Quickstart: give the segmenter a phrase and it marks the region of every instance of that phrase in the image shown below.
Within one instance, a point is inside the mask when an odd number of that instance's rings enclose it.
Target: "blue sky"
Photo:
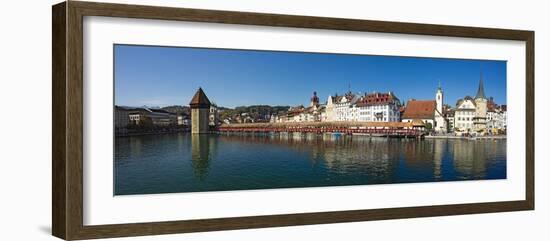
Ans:
[[[313,91],[317,91],[322,102],[326,101],[329,95],[347,93],[349,86],[353,92],[393,91],[403,101],[410,99],[434,99],[436,89],[440,81],[444,92],[445,103],[454,106],[457,100],[467,95],[475,96],[481,71],[483,75],[486,97],[493,96],[497,104],[506,104],[506,61],[402,57],[337,54],[214,49],[123,45],[115,45],[115,104],[129,106],[150,106],[187,105],[198,87],[202,87],[210,100],[220,106],[229,107],[260,104],[293,106],[308,103]]]

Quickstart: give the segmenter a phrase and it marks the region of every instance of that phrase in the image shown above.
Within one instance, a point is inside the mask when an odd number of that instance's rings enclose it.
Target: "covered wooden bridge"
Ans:
[[[424,123],[420,122],[286,122],[284,123],[251,123],[229,124],[223,124],[217,128],[217,132],[249,132],[258,133],[281,132],[317,133],[355,134],[359,134],[377,136],[400,137],[421,137],[425,135],[425,128]]]

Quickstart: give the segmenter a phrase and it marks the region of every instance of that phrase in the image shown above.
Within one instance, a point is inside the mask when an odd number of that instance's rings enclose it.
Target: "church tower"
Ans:
[[[316,106],[320,105],[319,104],[319,99],[317,95],[317,92],[315,91],[314,90],[313,95],[310,100],[310,105],[311,107]]]
[[[480,72],[480,77],[478,89],[477,93],[474,100],[476,106],[475,117],[473,118],[474,130],[480,134],[484,134],[486,130],[486,126],[487,104],[487,100],[484,92],[483,77],[481,73]]]
[[[208,98],[205,94],[201,87],[199,88],[191,100],[189,104],[191,109],[191,134],[200,134],[209,133],[209,115],[211,103]]]
[[[436,92],[436,108],[438,112],[442,114],[443,112],[443,99],[444,97],[443,92],[441,87],[441,83],[439,83],[438,88]]]
[[[441,83],[439,83],[438,86],[436,93],[435,99],[436,105],[436,109],[434,114],[434,118],[435,124],[434,122],[435,131],[439,133],[446,133],[447,131],[447,122],[444,117],[443,108],[444,95],[441,87]]]

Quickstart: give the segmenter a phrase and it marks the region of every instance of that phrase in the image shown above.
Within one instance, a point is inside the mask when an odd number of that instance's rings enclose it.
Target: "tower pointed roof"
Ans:
[[[189,103],[191,108],[209,108],[211,104],[211,103],[206,95],[202,89],[202,88],[199,87],[199,88]]]
[[[480,79],[477,93],[475,99],[481,98],[482,99],[486,99],[484,91],[483,78],[482,73],[480,73]]]
[[[311,105],[318,105],[319,103],[319,99],[317,95],[317,92],[315,91],[314,90],[313,95],[310,100],[311,101]]]

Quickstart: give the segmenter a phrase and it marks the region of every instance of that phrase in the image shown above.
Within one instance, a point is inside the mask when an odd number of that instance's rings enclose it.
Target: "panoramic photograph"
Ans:
[[[131,45],[114,44],[114,101],[113,105],[114,171],[114,195],[150,194],[321,187],[454,181],[477,181],[507,179],[507,148],[506,61],[324,53]]]

